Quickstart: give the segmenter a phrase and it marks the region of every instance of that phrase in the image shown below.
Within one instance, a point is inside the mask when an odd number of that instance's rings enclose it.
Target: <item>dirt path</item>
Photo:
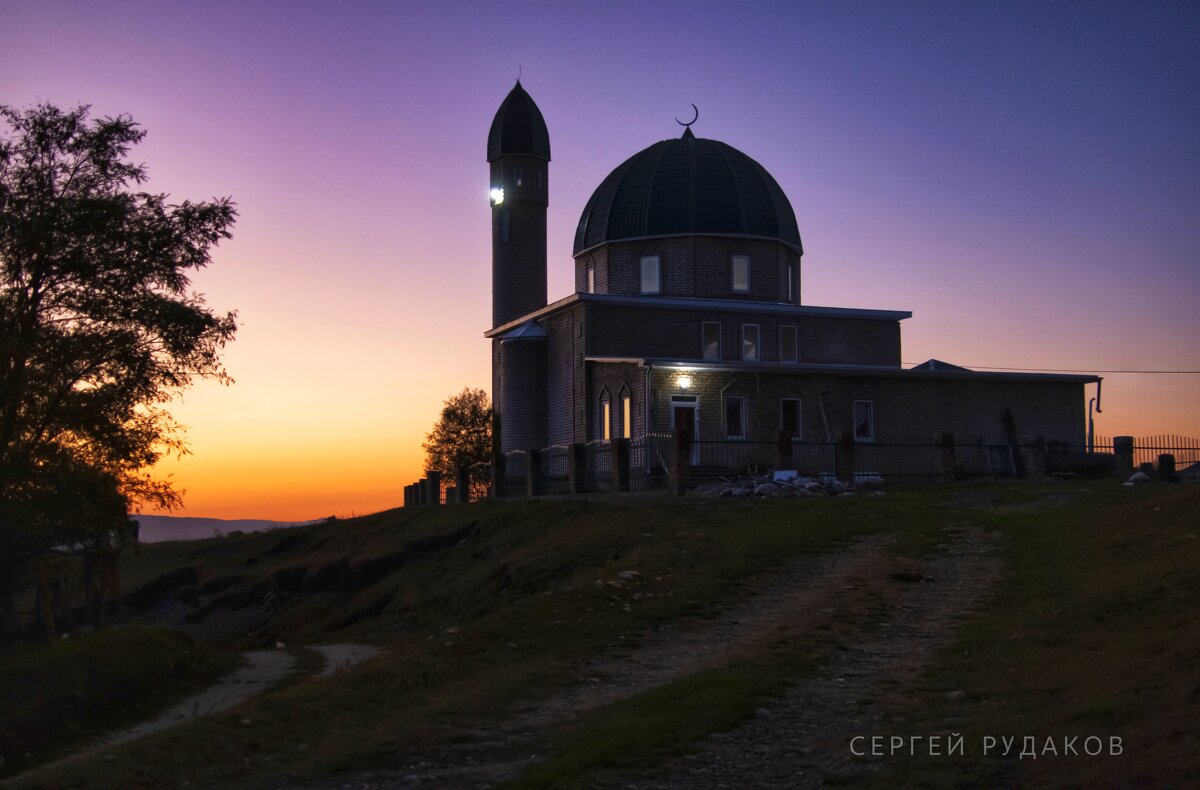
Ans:
[[[953,638],[957,627],[973,608],[983,602],[1002,571],[995,536],[972,526],[958,529],[945,552],[923,563],[920,572],[926,579],[906,585],[884,625],[837,654],[816,678],[800,685],[737,730],[708,738],[697,752],[676,763],[665,780],[622,782],[620,787],[659,790],[738,787],[752,777],[755,788],[795,788],[823,786],[830,777],[846,784],[877,764],[851,755],[850,738],[880,734],[884,696],[911,685]]]
[[[888,539],[870,535],[839,551],[802,557],[781,574],[752,581],[744,595],[713,619],[695,619],[657,629],[628,642],[614,643],[615,650],[579,670],[578,684],[547,699],[531,701],[496,730],[465,733],[465,740],[433,754],[411,755],[395,768],[335,779],[329,787],[435,787],[484,786],[516,775],[534,756],[515,762],[510,758],[515,746],[526,744],[535,751],[537,738],[551,727],[560,725],[591,709],[629,697],[697,671],[724,664],[739,650],[776,634],[783,623],[792,628],[838,616],[838,608],[888,584],[888,570],[893,561],[884,550]]]
[[[351,644],[312,645],[311,649],[319,653],[325,658],[325,667],[318,673],[318,677],[325,677],[349,668],[361,662],[379,655],[383,652],[380,648],[371,645]]]
[[[245,652],[246,663],[201,692],[186,699],[157,715],[134,726],[108,734],[84,749],[60,760],[34,768],[9,780],[14,782],[26,780],[68,763],[96,755],[120,745],[181,724],[190,719],[223,711],[266,691],[276,685],[296,668],[297,657],[283,649]],[[311,647],[323,656],[326,662],[318,677],[325,677],[382,653],[381,649],[370,645],[332,644]]]

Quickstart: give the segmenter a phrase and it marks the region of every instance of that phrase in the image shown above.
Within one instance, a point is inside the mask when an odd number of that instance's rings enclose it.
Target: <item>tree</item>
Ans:
[[[219,361],[219,352],[236,335],[235,313],[215,314],[191,288],[188,273],[208,265],[212,247],[229,236],[237,214],[229,198],[171,204],[166,196],[139,190],[147,177],[145,166],[128,161],[128,151],[146,135],[127,115],[90,121],[87,106],[65,112],[48,104],[22,111],[0,106],[0,316],[0,600],[10,605],[22,562],[56,549],[100,550],[129,527],[129,507],[140,503],[174,506],[180,497],[168,482],[154,479],[148,470],[165,452],[185,452],[181,427],[172,420],[165,406],[198,376],[230,381]]]
[[[478,471],[478,464],[488,464],[492,448],[492,427],[493,413],[487,394],[481,389],[464,388],[462,392],[446,399],[438,420],[422,445],[426,452],[426,470],[440,472],[444,484],[456,480],[457,471],[460,466],[477,469],[471,476],[471,499],[486,495],[486,475]]]

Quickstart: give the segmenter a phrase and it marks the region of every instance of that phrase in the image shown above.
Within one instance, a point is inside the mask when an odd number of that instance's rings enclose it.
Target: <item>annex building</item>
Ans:
[[[486,140],[491,190],[493,313],[487,336],[492,342],[492,393],[502,452],[684,430],[697,440],[776,441],[782,430],[797,443],[840,441],[848,434],[857,442],[933,442],[946,433],[965,439],[1019,434],[1077,446],[1084,444],[1086,384],[1099,381],[1095,376],[972,371],[934,360],[906,369],[901,364],[901,323],[911,312],[807,305],[802,299],[802,238],[787,194],[763,166],[728,143],[696,137],[688,126],[680,137],[656,142],[615,167],[582,208],[573,247],[575,293],[548,304],[546,219],[551,155],[549,132],[539,109],[519,81],[498,108]]]

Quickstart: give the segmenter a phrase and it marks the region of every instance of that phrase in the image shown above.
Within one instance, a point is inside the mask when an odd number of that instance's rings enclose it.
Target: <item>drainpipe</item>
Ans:
[[[1102,413],[1100,406],[1100,402],[1102,382],[1102,378],[1097,381],[1097,395],[1089,400],[1088,429],[1088,439],[1087,444],[1089,453],[1095,452],[1094,440],[1095,436],[1094,431],[1093,406],[1095,407],[1095,413]]]

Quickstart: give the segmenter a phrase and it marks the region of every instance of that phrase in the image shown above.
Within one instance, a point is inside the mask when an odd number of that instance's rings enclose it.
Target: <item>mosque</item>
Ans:
[[[688,125],[681,137],[655,142],[612,169],[582,208],[573,246],[575,294],[547,303],[547,214],[551,153],[548,129],[537,105],[518,81],[497,110],[486,141],[491,194],[493,314],[486,336],[492,343],[492,393],[502,452],[682,430],[697,440],[778,441],[781,431],[797,442],[913,443],[930,443],[949,433],[960,441],[1016,434],[1079,446],[1084,442],[1085,385],[1100,381],[1096,376],[975,371],[933,360],[907,369],[901,366],[901,324],[912,312],[808,305],[802,300],[802,243],[794,211],[783,189],[761,164],[727,143],[695,136]]]

